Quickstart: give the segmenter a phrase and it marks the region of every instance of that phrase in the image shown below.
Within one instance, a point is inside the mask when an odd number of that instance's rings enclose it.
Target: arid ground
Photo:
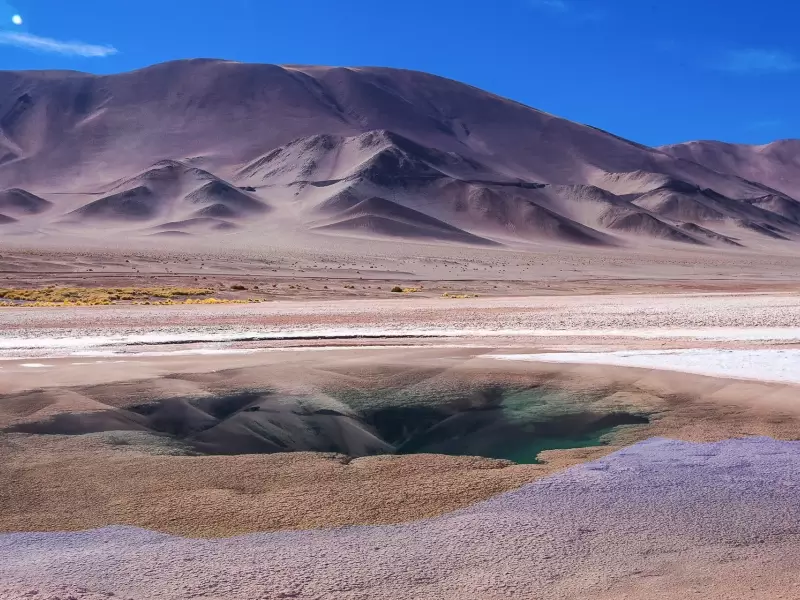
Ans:
[[[800,465],[800,301],[793,263],[750,258],[750,276],[739,276],[745,264],[709,260],[692,273],[676,256],[654,257],[651,270],[615,255],[614,268],[630,268],[627,277],[597,275],[598,256],[560,255],[560,262],[489,253],[448,259],[415,259],[410,245],[406,257],[320,263],[274,255],[268,262],[141,253],[111,260],[87,251],[71,254],[8,250],[0,260],[13,289],[205,287],[220,303],[186,304],[184,296],[92,306],[64,304],[0,307],[0,597],[7,598],[299,598],[687,598],[793,598],[798,596],[797,481]]]

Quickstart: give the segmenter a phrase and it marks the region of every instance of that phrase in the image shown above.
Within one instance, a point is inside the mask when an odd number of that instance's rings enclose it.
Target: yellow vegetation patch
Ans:
[[[445,292],[442,296],[444,298],[454,299],[458,299],[477,298],[478,294],[456,293]]]
[[[265,300],[255,298],[241,299],[221,299],[211,297],[213,298],[193,299],[186,299],[185,301],[176,303],[183,304],[239,304],[258,303]]]
[[[66,287],[50,286],[43,288],[34,289],[18,288],[0,288],[0,306],[98,306],[115,304],[119,302],[133,302],[171,300],[176,297],[182,300],[189,299],[193,296],[203,296],[213,293],[213,289],[205,288],[158,287],[127,287],[115,288],[93,287]]]

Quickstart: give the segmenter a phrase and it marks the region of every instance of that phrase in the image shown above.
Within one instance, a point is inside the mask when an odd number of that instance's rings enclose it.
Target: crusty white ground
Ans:
[[[616,366],[666,370],[691,373],[716,377],[747,379],[791,383],[800,383],[800,349],[759,349],[737,350],[715,349],[685,349],[683,350],[646,350],[599,352],[575,352],[489,355],[493,358],[501,360],[527,361],[557,363],[599,364]]]
[[[781,294],[726,295],[720,294],[694,294],[673,296],[631,295],[451,299],[406,297],[386,300],[286,301],[246,305],[170,306],[120,306],[73,308],[12,308],[0,310],[0,358],[52,357],[156,351],[185,350],[201,346],[205,351],[226,348],[232,344],[267,347],[286,340],[389,338],[444,338],[449,340],[498,338],[579,344],[594,341],[646,344],[667,340],[717,342],[767,342],[800,343],[800,296]]]
[[[34,355],[46,358],[69,356],[111,356],[136,353],[136,348],[158,346],[165,347],[190,344],[204,344],[210,347],[174,351],[183,353],[206,354],[240,352],[247,350],[225,348],[223,345],[238,342],[265,342],[288,340],[313,340],[425,338],[527,338],[555,338],[559,337],[614,338],[689,340],[760,342],[800,342],[800,328],[739,328],[668,329],[564,330],[534,329],[451,329],[441,328],[413,329],[392,327],[369,327],[329,328],[312,326],[305,329],[275,330],[249,330],[218,332],[163,333],[156,331],[131,335],[80,337],[44,337],[0,339],[0,358],[17,358]]]

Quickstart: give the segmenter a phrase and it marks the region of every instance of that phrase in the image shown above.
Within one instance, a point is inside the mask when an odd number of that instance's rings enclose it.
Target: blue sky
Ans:
[[[102,73],[118,72],[176,58],[211,57],[253,62],[346,65],[377,65],[418,69],[460,80],[570,119],[599,127],[649,146],[703,138],[755,144],[800,135],[800,35],[800,2],[789,0],[407,0],[400,2],[379,0],[0,0],[0,69],[71,69]],[[22,16],[21,26],[11,22],[14,14]]]

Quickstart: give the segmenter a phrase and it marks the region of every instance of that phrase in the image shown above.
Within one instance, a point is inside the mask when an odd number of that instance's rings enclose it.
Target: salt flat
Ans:
[[[655,350],[600,352],[569,352],[553,353],[492,355],[497,360],[532,361],[558,363],[594,364],[676,371],[716,377],[796,383],[800,384],[800,350],[792,349],[761,349],[739,350],[711,349],[686,349],[684,350]]]
[[[270,347],[281,342],[298,344],[318,340],[394,340],[418,338],[428,344],[436,338],[454,343],[472,339],[485,344],[489,338],[501,338],[512,344],[580,345],[603,344],[625,348],[657,345],[663,342],[690,345],[693,340],[707,345],[771,342],[800,343],[800,297],[793,294],[759,294],[682,294],[670,295],[533,296],[522,298],[411,298],[371,300],[295,301],[287,300],[247,305],[188,306],[116,306],[80,308],[18,308],[0,311],[0,357],[59,357],[102,351],[113,354],[118,352],[183,350],[201,345],[205,350],[235,346]]]

